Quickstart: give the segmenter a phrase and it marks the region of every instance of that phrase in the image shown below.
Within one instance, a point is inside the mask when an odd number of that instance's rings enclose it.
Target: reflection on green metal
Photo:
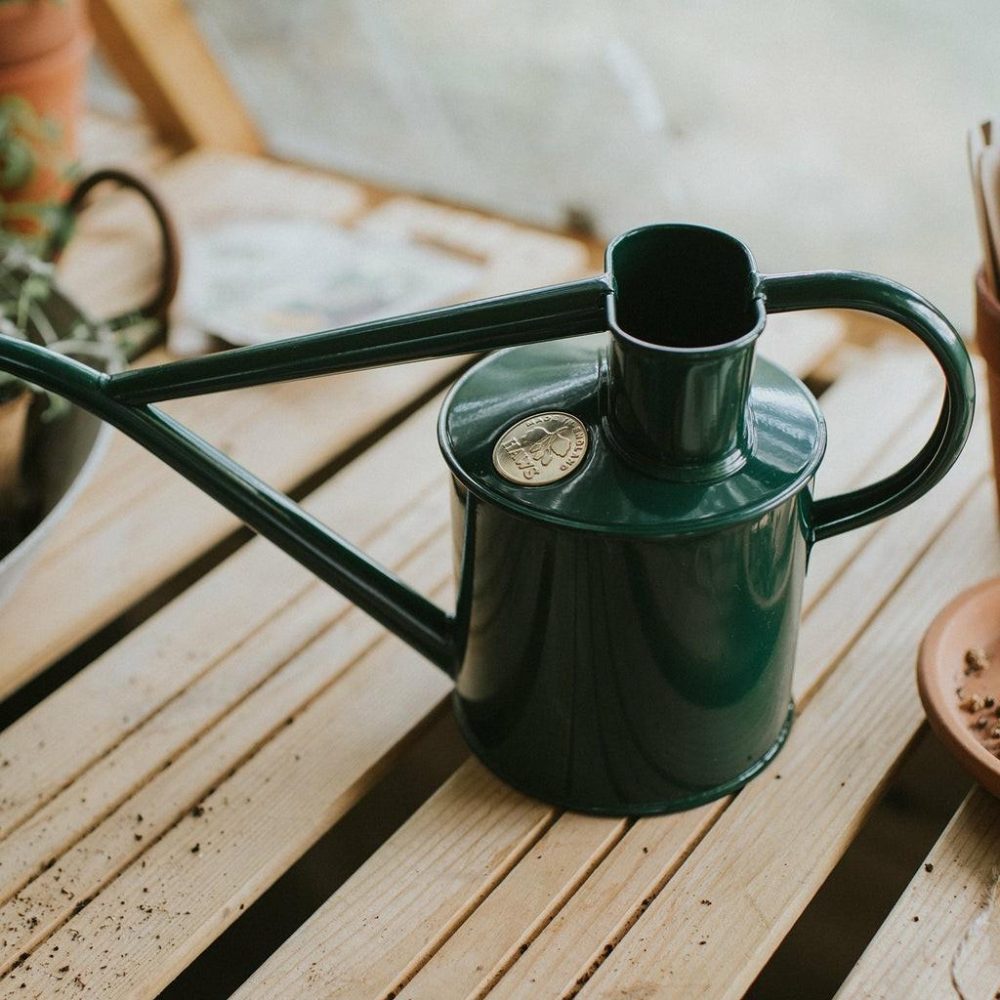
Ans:
[[[894,512],[929,490],[954,462],[968,435],[974,403],[973,371],[961,340],[935,308],[907,288],[874,276],[845,272],[760,276],[746,247],[723,233],[696,226],[664,225],[636,229],[611,243],[606,276],[110,376],[33,345],[0,339],[0,369],[59,393],[122,429],[456,678],[455,711],[471,746],[491,768],[520,789],[573,809],[622,815],[672,811],[701,803],[739,787],[772,759],[789,730],[791,679],[804,573],[812,543]],[[275,491],[150,404],[158,400],[386,364],[497,348],[453,386],[439,420],[439,443],[452,472],[458,597],[455,615],[445,613]],[[810,488],[825,447],[825,427],[815,400],[799,380],[753,354],[768,313],[820,307],[858,308],[902,322],[930,348],[945,374],[946,396],[933,436],[914,459],[891,477],[841,496],[813,501]]]

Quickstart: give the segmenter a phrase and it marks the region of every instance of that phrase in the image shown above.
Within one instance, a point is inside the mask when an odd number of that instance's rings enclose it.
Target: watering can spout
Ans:
[[[0,369],[66,398],[121,430],[246,522],[256,532],[274,542],[319,578],[324,580],[450,675],[454,672],[457,646],[453,618],[332,531],[278,490],[272,488],[165,413],[148,406],[125,406],[108,395],[109,377],[73,359],[28,342],[0,337]]]
[[[131,404],[148,403],[256,385],[489,350],[600,331],[607,328],[606,299],[611,290],[610,279],[603,275],[568,283],[332,330],[116,374],[109,379],[108,390],[115,399]]]
[[[0,336],[0,370],[64,397],[123,431],[282,549],[450,675],[456,671],[462,646],[455,618],[421,595],[295,504],[149,402],[250,385],[462,353],[598,331],[606,328],[605,299],[611,289],[605,276],[294,339],[110,376],[30,342]]]

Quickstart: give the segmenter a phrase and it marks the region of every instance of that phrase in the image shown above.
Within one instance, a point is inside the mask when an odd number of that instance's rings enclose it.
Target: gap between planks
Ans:
[[[342,922],[343,907],[367,907],[366,913],[379,913],[381,900],[365,891],[365,870],[346,886],[250,980],[240,995],[250,997],[264,993],[277,996],[378,996],[398,988],[414,965],[405,926],[397,930],[385,921],[380,927],[381,959],[377,964],[367,949],[355,960],[359,944],[356,936],[349,936],[351,924]],[[518,953],[527,945],[539,915],[533,912],[525,915],[523,925],[498,926],[493,919],[477,922],[476,933],[469,932],[483,960],[464,970],[473,976],[458,983],[432,977],[433,966],[452,970],[463,962],[458,953],[469,956],[464,946],[451,948],[447,957],[443,950],[418,974],[404,996],[474,995],[491,979],[513,949]],[[560,824],[590,828],[592,851],[608,836],[620,836],[625,827],[618,821],[589,819],[568,814],[560,818],[550,837],[556,836]],[[424,875],[409,891],[424,898],[440,890],[426,864],[418,865]],[[874,436],[871,454],[877,454],[886,439],[890,439],[897,427],[883,424],[873,431],[869,426],[869,437]],[[680,831],[674,842],[674,864],[692,847],[690,836]],[[858,473],[845,462],[840,473],[846,481],[828,483],[831,489],[842,488],[857,481]],[[303,957],[318,954],[324,957],[302,978]],[[529,899],[537,875],[522,875],[521,889]],[[575,872],[588,861],[585,854],[582,861],[566,860],[567,869]],[[899,424],[904,427],[913,415],[905,410],[899,414]],[[481,775],[483,770],[473,761],[463,769]],[[677,816],[661,821],[679,831]],[[847,395],[839,406],[854,406],[856,401]],[[365,869],[377,867],[381,860],[377,855]],[[451,946],[446,937],[439,939],[438,948]],[[407,848],[419,857],[419,842]],[[462,908],[466,900],[453,899],[451,905]],[[892,462],[910,455],[889,454]],[[408,844],[405,828],[397,837]],[[644,892],[635,902],[640,905],[648,893]],[[641,821],[647,828],[658,821]],[[431,812],[435,807],[433,799],[426,809]],[[901,445],[912,446],[906,439]]]
[[[974,788],[967,796],[837,994],[837,1000],[891,1000],[896,997],[953,997],[957,1000],[993,1000],[1000,989],[1000,917],[997,898],[999,869],[998,848],[1000,841],[1000,803],[981,788]]]
[[[116,435],[109,457],[8,605],[0,613],[0,632],[5,638],[5,654],[0,676],[0,696],[9,692],[129,608],[237,528],[236,519],[132,443]],[[462,359],[446,359],[414,366],[400,366],[299,383],[176,403],[165,407],[280,488],[294,487],[378,428],[460,365]],[[177,158],[159,173],[160,187],[184,224],[266,202],[270,211],[314,213],[321,203],[323,216],[337,222],[359,214],[365,203],[362,188],[315,172],[244,157],[204,152]],[[487,260],[472,295],[497,294],[534,283],[574,278],[582,271],[586,254],[577,242],[465,213],[428,208],[420,220],[420,234],[434,233],[455,251]],[[101,288],[105,272],[121,276],[126,285],[149,256],[119,244],[121,232],[133,228],[134,203],[113,197],[84,216],[89,234],[67,250],[63,280],[72,289]],[[359,229],[378,226],[382,214],[396,211],[389,200],[356,223]],[[389,216],[385,223],[397,238],[414,236]]]
[[[314,577],[273,545],[257,538],[216,569],[0,734],[0,832],[9,833],[133,731],[227,656],[232,656],[265,626],[294,605],[298,597],[311,591],[324,594],[333,613],[349,606],[340,596],[318,585]],[[409,542],[390,531],[394,524],[411,529],[414,515],[406,516],[412,502],[426,495],[439,506],[439,522],[446,517],[445,477],[440,469],[426,462],[420,446],[434,427],[433,402],[319,489],[304,505],[320,517],[336,513],[344,533],[364,544],[372,544],[375,556],[398,558],[398,549]],[[407,492],[393,488],[397,481],[407,483]],[[383,456],[389,448],[396,454],[390,463]]]
[[[57,922],[59,918],[45,912],[45,904],[62,911],[62,916],[73,914],[69,904],[74,902],[62,894],[69,879],[93,877],[95,865],[104,869],[103,880],[113,875],[115,869],[107,870],[113,852],[119,866],[132,860],[146,848],[140,841],[163,835],[163,811],[172,809],[174,819],[191,808],[212,784],[222,781],[225,789],[248,770],[253,771],[255,760],[272,753],[271,742],[266,742],[257,757],[250,757],[247,764],[238,771],[233,771],[261,740],[259,713],[264,712],[272,719],[272,729],[264,728],[263,739],[268,733],[277,731],[276,741],[280,741],[286,732],[285,719],[298,718],[288,712],[300,712],[302,718],[315,716],[317,702],[330,701],[328,689],[338,673],[347,672],[343,682],[356,696],[358,687],[366,682],[355,677],[351,664],[356,662],[358,657],[386,664],[382,670],[396,671],[395,661],[406,658],[396,654],[391,662],[382,649],[365,654],[366,647],[357,644],[366,638],[370,647],[381,646],[382,631],[358,611],[350,611],[335,624],[332,630],[293,658],[280,673],[274,675],[243,705],[238,705],[233,715],[243,712],[243,720],[228,719],[227,724],[213,729],[207,741],[209,751],[213,744],[223,744],[221,749],[230,751],[227,757],[220,757],[218,746],[209,755],[209,764],[205,765],[206,746],[195,744],[171,762],[129,800],[127,809],[119,808],[113,822],[104,821],[87,839],[95,840],[93,847],[84,841],[44,872],[40,878],[31,883],[28,894],[22,893],[6,910],[5,915],[21,923],[21,932],[33,933],[38,937],[52,928],[46,922]],[[361,726],[371,721],[382,754],[366,761],[367,771],[353,777],[346,788],[340,789],[335,801],[338,815],[384,767],[389,755],[400,752],[402,743],[388,742],[394,727],[377,727],[379,712],[370,706],[361,715]],[[424,528],[437,538],[438,543],[412,561],[411,572],[424,576],[435,571],[439,578],[446,575],[448,566],[443,517],[429,523],[424,511],[417,507],[413,518],[424,523]],[[427,712],[433,711],[447,685],[445,678],[432,668],[424,666],[418,662],[407,667],[415,679],[408,685],[402,684],[401,689],[422,687],[434,695]],[[238,685],[244,683],[245,658],[232,658],[226,667]],[[294,837],[288,837],[292,830],[284,830],[280,842],[295,844],[289,850],[305,849],[301,839],[301,832],[296,824]],[[414,725],[419,726],[428,714],[417,713],[414,718],[408,718],[408,729],[394,734],[402,741]],[[224,745],[235,741],[246,743],[242,758]],[[390,710],[402,723],[409,710],[404,704]],[[284,616],[290,619],[284,627],[299,632],[298,616]],[[374,695],[384,702],[381,692],[377,689],[362,696],[362,702]],[[263,862],[264,867],[280,864],[282,854],[278,851],[277,860]],[[219,807],[206,804],[199,818]],[[302,745],[295,761],[306,756],[306,748]],[[144,745],[140,742],[132,751],[141,754]],[[186,738],[182,729],[174,736],[182,741]],[[339,714],[329,726],[335,733]],[[222,794],[222,805],[228,805],[229,796]],[[194,692],[196,704],[204,692]],[[190,785],[200,780],[203,786],[199,789]],[[25,962],[23,971],[28,974],[30,962]],[[352,768],[344,768],[344,774],[352,775]],[[25,919],[26,908],[33,908],[31,914]],[[146,855],[141,858],[141,866],[146,867]],[[328,595],[328,600],[347,603]],[[405,689],[393,693],[405,696]],[[244,822],[251,826],[253,822],[247,817]],[[155,851],[158,847],[155,843],[148,849]],[[399,531],[408,527],[399,523]],[[168,821],[165,830],[172,831]],[[68,951],[64,948],[61,954],[65,957]],[[86,919],[84,910],[79,919]],[[268,774],[264,783],[271,781]],[[335,762],[336,754],[330,758]],[[178,812],[178,802],[182,803]]]
[[[25,902],[29,902],[29,900],[23,900],[23,899],[18,902],[24,903]],[[58,864],[57,868],[62,867],[64,866]],[[25,972],[31,971],[26,968],[25,967]],[[36,928],[28,928],[32,930],[38,929]],[[59,874],[58,870],[55,874]],[[33,886],[32,886],[33,889],[37,887]],[[135,849],[133,845],[133,850]],[[29,922],[31,918],[29,917]],[[142,835],[145,836],[145,834]],[[65,886],[62,887],[65,888]],[[56,901],[59,902],[61,901]]]
[[[937,609],[945,593],[996,567],[1000,552],[995,544],[982,544],[983,526],[994,516],[989,484],[983,481],[931,548],[924,571],[907,576],[873,624],[856,643],[807,708],[781,756],[772,779],[749,784],[688,859],[681,879],[673,879],[632,931],[588,982],[582,996],[628,995],[629,991],[667,996],[741,996],[850,842],[924,719],[912,678],[913,659],[924,620]],[[712,907],[699,906],[699,899],[711,899]]]

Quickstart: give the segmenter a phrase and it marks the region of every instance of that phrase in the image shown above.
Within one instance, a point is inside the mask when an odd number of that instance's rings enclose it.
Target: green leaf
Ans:
[[[36,161],[34,151],[28,143],[21,139],[11,137],[0,146],[0,188],[9,189],[15,189],[24,185],[32,178],[36,168]]]

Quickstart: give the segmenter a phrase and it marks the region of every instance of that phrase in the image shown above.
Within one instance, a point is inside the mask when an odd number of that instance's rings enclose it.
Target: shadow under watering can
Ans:
[[[791,725],[791,680],[806,565],[812,544],[895,512],[930,490],[954,462],[968,435],[974,404],[974,379],[966,349],[945,318],[919,295],[889,280],[855,272],[835,271],[763,276],[742,243],[714,229],[659,224],[630,231],[609,245],[607,274],[580,281],[109,376],[32,344],[0,339],[0,369],[68,397],[129,434],[455,678],[454,711],[471,747],[494,772],[525,792],[572,809],[620,816],[687,809],[732,791],[758,773],[777,753]],[[448,614],[151,404],[177,397],[472,351],[493,351],[457,381],[441,408],[438,441],[451,471],[458,598],[455,614]],[[946,377],[945,401],[930,440],[905,467],[875,484],[832,498],[813,500],[812,483],[826,444],[824,420],[811,393],[791,374],[753,354],[768,313],[822,307],[864,309],[901,322],[930,348]]]

